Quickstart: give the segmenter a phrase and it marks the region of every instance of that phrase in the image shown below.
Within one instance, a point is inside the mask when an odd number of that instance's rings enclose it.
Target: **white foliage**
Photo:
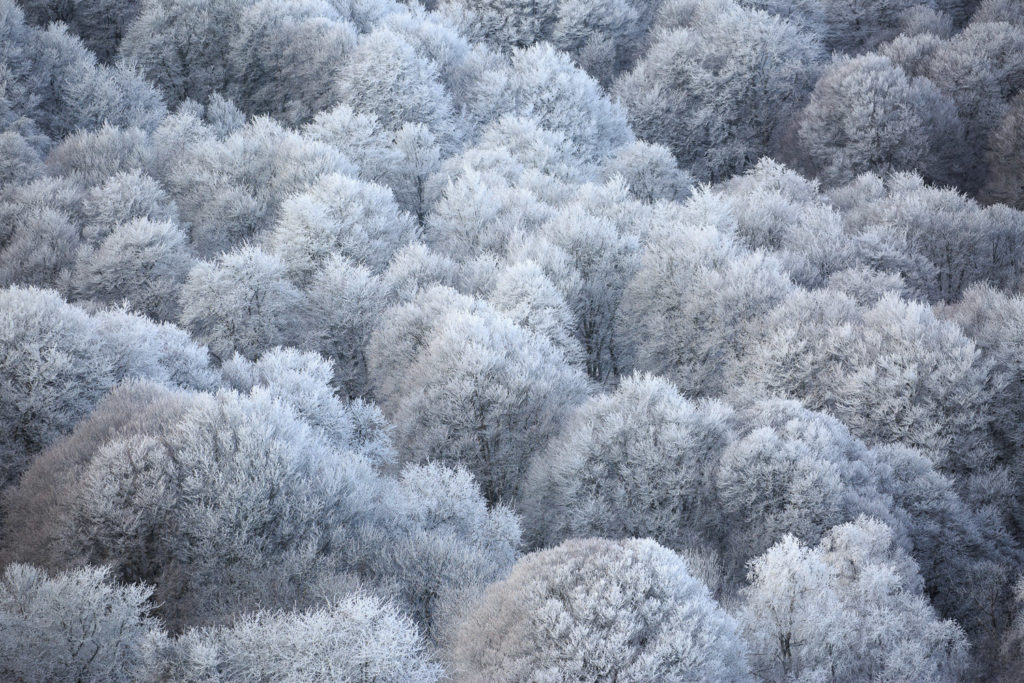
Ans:
[[[834,528],[817,548],[806,548],[789,535],[750,565],[750,587],[744,590],[746,600],[741,617],[750,647],[753,668],[760,677],[773,681],[837,679],[860,680],[879,678],[897,681],[927,680],[957,681],[966,663],[967,645],[962,631],[955,622],[939,620],[921,592],[915,563],[892,545],[890,530],[882,523],[863,517],[856,522]]]
[[[166,638],[157,620],[149,617],[151,588],[142,586],[113,584],[109,569],[85,568],[66,572],[51,578],[39,569],[24,564],[11,564],[6,567],[0,585],[0,676],[12,680],[31,682],[55,681],[130,682],[146,677],[148,657]]]
[[[605,679],[625,681],[749,680],[744,646],[737,633],[735,622],[713,600],[704,585],[690,575],[681,557],[649,540],[610,541],[592,539],[567,541],[556,548],[530,554],[517,563],[508,579],[491,586],[459,627],[453,652],[455,680],[521,681],[596,680]]]
[[[358,680],[398,683],[428,683],[442,679],[442,668],[432,660],[414,624],[393,606],[371,595],[353,594],[336,600],[325,607],[305,612],[259,612],[244,616],[228,627],[189,631],[175,642],[176,652],[165,674],[176,680],[205,681],[270,680],[294,683]]]

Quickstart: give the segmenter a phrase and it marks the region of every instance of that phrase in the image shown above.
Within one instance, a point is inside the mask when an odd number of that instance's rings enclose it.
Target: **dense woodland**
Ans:
[[[992,0],[427,0],[0,0],[0,681],[1022,681],[1024,667],[1024,1]]]

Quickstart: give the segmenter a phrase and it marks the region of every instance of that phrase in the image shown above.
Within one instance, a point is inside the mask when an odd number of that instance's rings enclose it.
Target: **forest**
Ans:
[[[1024,0],[421,0],[0,0],[0,682],[384,682],[1018,682],[1024,679]]]

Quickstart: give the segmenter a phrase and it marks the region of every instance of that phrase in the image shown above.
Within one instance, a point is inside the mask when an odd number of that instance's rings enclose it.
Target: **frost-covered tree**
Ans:
[[[995,454],[985,416],[995,388],[1003,381],[955,324],[937,318],[927,305],[903,301],[889,293],[868,309],[859,309],[850,298],[825,291],[793,294],[763,324],[773,332],[752,350],[737,373],[754,392],[799,398],[811,409],[830,412],[844,422],[853,434],[870,444],[899,443],[921,449],[942,470],[962,477],[989,472]]]
[[[419,294],[434,285],[454,286],[459,270],[458,264],[448,257],[433,251],[421,242],[412,242],[396,252],[389,263],[388,268],[381,276],[390,302],[394,304],[407,303],[411,301]]]
[[[369,182],[391,185],[392,167],[399,163],[399,153],[393,146],[393,132],[386,129],[374,115],[364,111],[356,112],[347,104],[340,103],[332,108],[319,113],[302,129],[305,137],[330,145],[339,150],[358,166],[359,178]]]
[[[1022,665],[1024,661],[1024,579],[1019,579],[1016,585],[1015,591],[1016,613],[1012,627],[1005,634],[1001,649],[1001,659],[1004,676],[1008,682],[1024,673]]]
[[[77,131],[67,136],[49,152],[47,164],[52,173],[58,174],[71,182],[87,187],[94,187],[117,181],[110,178],[120,173],[130,174],[134,170],[144,168],[151,158],[152,150],[148,148],[150,139],[146,131],[131,127],[121,128],[108,124],[93,129]],[[117,201],[112,195],[111,200],[117,205]],[[85,203],[87,208],[90,204],[87,197]]]
[[[1018,256],[1024,246],[1024,211],[1013,209],[1002,204],[990,205],[984,209],[988,222],[987,239],[983,242],[982,257],[991,264],[984,279],[994,286],[1006,291],[1018,292],[1021,288],[1019,284],[1024,273],[1024,260]]]
[[[434,196],[428,187],[430,176],[439,170],[442,152],[435,134],[426,126],[420,123],[406,123],[396,132],[385,129],[374,115],[364,112],[356,113],[346,104],[340,104],[330,110],[322,112],[303,129],[306,136],[338,148],[357,165],[360,179],[391,188],[396,202],[404,210],[415,216],[421,228]]]
[[[352,576],[395,595],[425,630],[437,628],[459,595],[496,580],[513,563],[520,530],[514,516],[504,507],[488,509],[471,476],[435,465],[405,470],[398,480],[380,473],[393,457],[381,415],[361,402],[346,406],[329,390],[330,366],[321,359],[283,350],[253,363],[235,359],[226,372],[229,382],[246,392],[223,389],[216,394],[175,392],[139,384],[122,386],[66,440],[40,456],[21,487],[7,498],[6,557],[19,561],[30,559],[50,569],[85,563],[110,564],[121,579],[153,583],[160,613],[171,627],[221,625],[250,610],[315,607],[352,584]]]
[[[192,113],[185,111],[167,119],[154,134],[150,149],[156,159],[150,162],[153,171],[177,206],[181,222],[189,225],[190,240],[199,255],[208,258],[250,239],[272,226],[283,202],[290,196],[310,189],[318,179],[334,174],[355,175],[353,164],[331,145],[303,137],[266,117],[260,117],[220,139]]]
[[[462,21],[468,34],[473,37],[485,40],[500,49],[510,51],[516,48],[525,48],[549,37],[558,17],[559,3],[555,0],[453,0],[439,3],[443,8],[452,13],[463,12],[467,15]]]
[[[129,302],[132,308],[157,320],[176,320],[179,307],[179,293],[192,264],[192,260],[184,232],[175,224],[165,221],[154,222],[144,217],[116,226],[95,249],[86,249],[78,254],[72,279],[71,291],[76,299],[86,299],[105,304],[117,304],[123,301]]]
[[[881,271],[865,266],[859,266],[838,271],[830,276],[827,283],[827,287],[832,290],[844,294],[862,306],[870,306],[890,293],[900,294],[906,297],[909,291],[903,278],[894,273]]]
[[[35,289],[8,288],[0,291],[0,372],[0,420],[5,426],[0,439],[0,487],[13,483],[27,466],[32,455],[69,430],[112,387],[115,380],[111,360],[103,354],[95,327],[87,314],[75,307],[67,305],[53,292]]]
[[[954,26],[960,28],[969,18],[978,0],[929,0],[920,4],[917,0],[826,0],[822,2],[814,0],[741,0],[741,4],[761,9],[784,17],[820,38],[829,51],[854,54],[860,54],[876,48],[882,43],[900,34],[915,35],[923,31],[929,31],[942,38],[948,37]]]
[[[391,185],[397,203],[415,217],[418,225],[422,230],[430,202],[427,186],[429,177],[439,169],[441,151],[434,136],[426,126],[416,123],[407,123],[395,134],[394,149],[398,156],[397,168],[391,169],[392,176]]]
[[[177,222],[177,207],[159,182],[138,168],[125,171],[119,171],[108,176],[99,184],[93,185],[81,200],[82,237],[94,247],[118,226],[139,219],[147,219],[154,222]]]
[[[946,182],[951,177],[948,162],[957,160],[961,150],[958,144],[962,138],[961,124],[955,104],[928,79],[910,77],[886,57],[871,54],[854,58],[844,57],[836,58],[818,81],[799,120],[799,140],[811,169],[827,184],[847,183],[863,172],[873,171],[884,175],[892,171],[917,169],[932,179]]]
[[[0,585],[0,675],[10,680],[30,682],[55,681],[96,681],[129,682],[148,677],[150,656],[164,644],[166,637],[158,621],[149,615],[151,589],[144,586],[114,584],[109,569],[81,568],[49,577],[41,570],[25,564],[10,564],[5,568]]]
[[[45,102],[44,118],[39,118],[46,132],[57,138],[81,128],[93,128],[107,123],[120,126],[135,126],[152,131],[167,112],[160,94],[131,62],[120,62],[110,67],[95,64],[95,57],[68,35],[60,25],[52,25],[41,37],[45,39],[39,49],[43,54],[73,49],[84,53],[76,64],[55,66],[46,90],[37,95],[40,101]]]
[[[952,17],[940,10],[921,3],[921,5],[912,6],[902,12],[899,18],[901,36],[913,36],[928,35],[946,39],[953,33]]]
[[[451,168],[467,165],[477,170],[494,172],[529,189],[547,202],[558,204],[571,188],[564,185],[574,185],[589,177],[591,169],[578,155],[571,138],[566,131],[547,127],[543,121],[533,116],[505,114],[482,129],[479,143],[463,154],[461,159],[449,160],[444,166]],[[545,188],[546,183],[554,187]]]
[[[13,130],[0,131],[0,185],[9,186],[28,182],[37,178],[43,174],[44,167],[42,154],[25,135]]]
[[[631,65],[642,49],[647,28],[643,10],[643,2],[637,3],[626,0],[601,0],[597,2],[586,2],[579,0],[566,0],[558,5],[557,20],[552,28],[550,40],[557,47],[573,56],[579,65],[604,86],[608,86],[616,76]]]
[[[101,350],[110,360],[117,382],[133,378],[148,379],[166,386],[208,391],[219,383],[218,373],[210,367],[208,348],[200,345],[184,330],[169,323],[158,323],[143,315],[119,307],[97,311],[92,317]]]
[[[312,582],[330,556],[321,549],[329,548],[334,530],[369,503],[346,505],[344,501],[371,494],[366,488],[355,486],[354,474],[364,465],[358,457],[346,463],[284,403],[258,390],[250,397],[231,392],[196,396],[180,418],[149,433],[110,439],[92,456],[55,522],[66,526],[54,553],[65,562],[88,559],[112,564],[123,579],[152,581],[163,614],[172,625],[218,623],[236,611],[293,604],[300,599],[303,583]]]
[[[635,376],[624,380],[615,393],[597,397],[580,407],[544,453],[535,458],[526,483],[523,507],[529,542],[540,546],[574,536],[600,534],[614,538],[647,535],[680,552],[701,548],[714,551],[720,558],[720,580],[738,580],[745,562],[788,533],[815,543],[829,527],[867,513],[883,519],[902,529],[904,512],[894,508],[880,477],[889,476],[877,457],[836,420],[788,401],[766,401],[733,409],[719,402],[695,403],[684,399],[667,381],[651,377]]]
[[[75,258],[80,242],[80,228],[66,212],[54,207],[18,202],[0,203],[0,285],[6,286],[13,284],[54,288],[60,286],[73,267]]]
[[[176,639],[160,673],[173,680],[267,680],[298,681],[357,680],[389,682],[431,683],[442,679],[443,670],[432,658],[415,625],[394,606],[372,595],[355,593],[334,600],[324,607],[304,612],[259,612],[241,617],[230,626],[189,631]]]
[[[1020,26],[1024,23],[1020,13],[1020,0],[981,0],[971,18],[973,22],[1006,22]]]
[[[543,128],[565,136],[580,161],[584,163],[599,161],[633,139],[623,108],[604,94],[599,84],[572,63],[569,58],[549,45],[543,44],[514,52],[512,59],[508,94],[513,104],[513,112],[520,116],[531,117]]]
[[[500,59],[483,45],[473,45],[461,29],[461,23],[458,18],[441,12],[430,12],[418,5],[397,5],[405,11],[390,12],[380,20],[378,25],[390,29],[403,37],[420,56],[431,61],[436,65],[441,83],[449,93],[457,110],[468,104],[472,97],[471,93],[476,87],[476,81],[481,75],[480,68],[488,69],[497,65]]]
[[[266,236],[267,249],[280,258],[291,280],[299,285],[306,285],[317,271],[334,255],[380,271],[396,250],[410,240],[414,231],[412,218],[399,209],[389,191],[384,187],[336,174],[321,177],[307,192],[291,196],[282,204],[277,223]]]
[[[58,139],[80,128],[97,127],[107,122],[113,125],[153,128],[167,112],[158,92],[130,64],[122,63],[112,66],[100,65],[92,52],[61,23],[52,24],[44,30],[25,25],[21,7],[12,0],[5,0],[0,6],[0,41],[4,46],[0,53],[0,65],[2,102],[0,119],[23,126],[34,127],[47,136]]]
[[[488,310],[483,303],[448,286],[431,284],[423,287],[408,301],[400,301],[384,312],[374,329],[367,350],[368,368],[375,399],[389,415],[393,415],[407,394],[406,379],[410,369],[432,337],[432,331],[449,313]]]
[[[772,681],[805,680],[915,680],[958,681],[967,664],[967,643],[957,623],[939,619],[922,593],[916,565],[894,542],[889,527],[868,517],[833,529],[816,548],[805,547],[789,535],[750,564],[750,586],[744,590],[745,601],[740,618],[750,647],[752,668],[759,677]]]
[[[513,236],[519,233],[530,233],[552,215],[551,207],[541,200],[531,188],[519,186],[495,172],[466,168],[455,178],[450,178],[440,197],[427,218],[423,238],[427,245],[446,255],[462,260],[485,253],[500,254],[506,251]]]
[[[575,318],[575,336],[583,344],[588,375],[603,383],[612,383],[626,367],[619,355],[613,335],[614,323],[626,287],[639,265],[641,240],[649,225],[657,220],[644,207],[631,199],[621,182],[614,178],[605,185],[584,185],[579,188],[572,201],[548,219],[535,234],[513,243],[509,250],[513,259],[530,259],[541,265],[550,279],[561,291]]]
[[[121,384],[103,398],[89,416],[76,424],[73,432],[64,439],[57,441],[37,457],[16,487],[7,491],[3,499],[5,528],[2,561],[9,561],[16,554],[16,560],[56,569],[52,549],[62,535],[57,522],[62,504],[71,497],[83,470],[95,453],[116,433],[125,436],[158,430],[165,422],[178,419],[189,404],[189,395],[183,392],[173,392],[153,382],[134,381]]]
[[[999,636],[1006,628],[1012,616],[1011,594],[1015,568],[1020,564],[1020,549],[1000,519],[1001,515],[990,507],[979,510],[959,497],[953,480],[936,471],[930,460],[919,452],[905,447],[893,446],[876,449],[874,466],[879,489],[892,498],[897,516],[903,516],[911,551],[925,582],[925,594],[942,617],[956,620],[968,634],[975,663],[983,671],[995,661]]]
[[[336,86],[339,100],[358,112],[373,114],[385,129],[396,132],[407,123],[424,125],[436,138],[443,149],[451,149],[459,135],[455,122],[452,100],[440,82],[436,65],[433,61],[417,54],[413,46],[399,34],[387,28],[380,28],[360,39]]]
[[[825,42],[827,47],[834,51],[857,54],[871,49],[880,43],[895,36],[899,29],[901,16],[911,7],[919,3],[915,0],[828,0],[822,4],[826,23]]]
[[[535,545],[551,544],[569,537],[598,534],[615,538],[647,535],[679,552],[701,548],[714,551],[720,558],[720,580],[738,580],[745,562],[788,533],[815,543],[830,526],[870,513],[902,528],[902,511],[895,509],[879,479],[885,472],[873,454],[834,419],[787,401],[765,401],[736,410],[719,402],[695,403],[685,399],[666,381],[651,377],[635,376],[624,380],[615,393],[596,397],[584,404],[542,454],[535,458],[524,488],[523,504],[528,540]]]
[[[601,536],[611,538],[650,537],[671,548],[681,550],[701,539],[702,531],[713,528],[719,513],[715,487],[715,471],[723,450],[734,437],[728,406],[715,402],[698,404],[685,400],[669,382],[646,374],[625,378],[614,393],[596,395],[578,409],[544,451],[535,457],[525,484],[522,507],[529,541],[537,546],[547,546],[571,537]]]
[[[404,378],[393,418],[396,424],[396,442],[404,458],[417,461],[436,460],[460,464],[475,474],[488,501],[514,501],[533,454],[541,449],[556,432],[566,414],[585,399],[590,389],[584,372],[567,364],[561,351],[546,338],[522,328],[487,306],[473,312],[449,311],[442,312]]]
[[[793,281],[806,287],[820,287],[832,274],[853,265],[854,250],[840,214],[818,191],[817,184],[804,178],[774,161],[765,158],[743,176],[736,176],[718,189],[727,198],[736,221],[736,237],[745,247],[773,252]]]
[[[20,211],[28,213],[32,210],[45,208],[61,212],[73,223],[78,225],[87,220],[86,205],[88,196],[85,190],[86,186],[72,172],[69,178],[47,174],[23,184],[14,184],[5,188],[3,194],[5,202],[16,212]],[[51,151],[48,161],[55,166],[60,164],[54,160],[62,149],[60,145]]]
[[[924,68],[924,73],[955,105],[964,127],[961,158],[957,160],[961,171],[958,184],[969,191],[977,191],[985,179],[984,154],[989,137],[999,124],[1006,110],[1006,102],[1024,83],[1024,32],[1020,28],[1004,22],[971,23],[964,31],[937,47]]]
[[[700,397],[718,396],[727,389],[726,373],[735,358],[742,356],[763,331],[763,317],[789,294],[793,286],[776,260],[759,252],[748,252],[713,226],[696,222],[708,218],[693,217],[665,225],[650,237],[639,268],[624,292],[616,321],[616,349],[623,367],[654,373],[674,381],[686,395]]]
[[[573,0],[445,0],[440,3],[440,10],[453,19],[470,39],[484,41],[496,50],[507,53],[546,42],[565,52],[594,78],[605,85],[630,64],[642,50],[653,13],[651,3],[626,0],[602,0],[598,2],[580,2]]]
[[[691,575],[683,558],[649,540],[613,541],[590,539],[568,541],[555,548],[532,553],[518,562],[507,579],[489,587],[458,627],[452,651],[454,675],[457,680],[519,681],[524,680],[617,680],[621,681],[750,680],[744,646],[733,619],[714,602],[706,587]]]
[[[0,440],[5,484],[16,478],[36,452],[70,429],[118,381],[127,377],[149,377],[165,384],[207,388],[214,382],[206,362],[206,353],[182,332],[170,326],[159,326],[148,320],[118,311],[104,312],[92,318],[79,308],[67,304],[55,293],[43,290],[12,288],[0,292],[3,303],[0,316],[4,354],[0,360],[0,385],[6,430]]]
[[[407,610],[435,642],[445,635],[470,601],[487,585],[504,577],[518,557],[520,527],[517,517],[508,506],[488,504],[473,476],[465,468],[453,469],[434,462],[423,465],[407,465],[400,473],[395,487],[387,490],[396,505],[373,530],[361,530],[359,537],[359,554],[351,560],[396,593]]]
[[[1024,301],[1018,296],[1010,297],[988,286],[981,285],[968,288],[961,302],[945,311],[946,316],[956,322],[976,345],[987,362],[991,363],[993,375],[1002,377],[1003,381],[987,406],[986,416],[1000,455],[998,461],[1001,467],[1008,467],[1018,492],[1019,482],[1024,481],[1024,464],[1019,455],[1024,447],[1024,431],[1020,428],[1024,417],[1021,413],[1024,396],[1024,354],[1020,334],[1024,333]],[[1018,526],[1024,524],[1016,504],[1008,512],[1016,518]]]
[[[341,256],[335,256],[328,261],[313,279],[305,293],[304,329],[297,341],[304,348],[315,350],[330,359],[334,366],[334,383],[343,394],[351,397],[364,396],[369,392],[369,381],[367,373],[366,348],[373,330],[385,308],[386,292],[384,283],[364,266],[354,264]]]
[[[739,0],[739,4],[743,6],[761,10],[783,18],[803,30],[824,39],[827,32],[826,21],[826,4],[817,0]],[[678,3],[679,6],[686,7],[688,3]]]
[[[182,289],[180,323],[210,348],[211,354],[223,361],[237,351],[250,359],[273,347],[296,340],[299,333],[295,326],[301,318],[302,293],[288,281],[286,267],[277,256],[250,246],[224,255],[214,262],[200,262],[191,269]]]
[[[129,26],[121,42],[120,57],[136,62],[149,79],[157,85],[172,106],[189,99],[204,103],[211,94],[226,87],[230,64],[228,57],[232,43],[231,39],[239,24],[240,13],[253,0],[143,0],[137,17]]]
[[[542,268],[532,261],[521,261],[507,266],[496,275],[493,289],[488,296],[488,302],[517,325],[544,337],[562,351],[567,362],[574,365],[581,365],[585,354],[580,343],[573,335],[575,324],[572,312],[561,293],[545,274]]]
[[[987,162],[988,166],[988,178],[981,195],[988,201],[1001,203],[1024,210],[1024,94],[1020,94],[1013,99],[998,126],[993,130],[988,142]]]
[[[142,0],[22,0],[20,3],[24,9],[27,20],[43,27],[52,22],[64,22],[102,61],[110,61],[115,55],[128,26],[140,12]]]
[[[934,294],[938,278],[935,265],[924,256],[907,245],[908,234],[897,226],[887,225],[885,221],[875,219],[886,204],[887,195],[885,183],[881,178],[871,173],[865,173],[847,185],[833,189],[829,194],[829,198],[842,214],[845,232],[850,236],[854,262],[858,263],[857,269],[864,268],[899,278],[903,285],[896,290],[905,292],[908,299],[929,300]],[[899,174],[890,177],[911,178],[911,174]],[[872,303],[880,297],[872,296],[867,303]]]
[[[974,59],[988,63],[996,80],[1001,98],[1007,100],[1020,90],[1024,83],[1024,27],[1004,20],[998,21],[973,21],[962,31],[948,41],[935,55],[936,76],[941,76],[943,56],[959,52],[966,59]],[[941,88],[944,84],[936,82]]]
[[[682,201],[688,197],[695,180],[688,172],[679,168],[675,159],[667,148],[661,145],[639,141],[623,147],[602,166],[602,173],[605,179],[610,179],[617,175],[622,178],[632,195],[641,201],[652,202],[659,200]]]
[[[217,139],[223,139],[242,128],[246,123],[246,114],[239,109],[232,100],[226,98],[219,93],[214,93],[209,99],[205,107],[200,107],[194,102],[190,100],[179,105],[178,112],[188,111],[197,116],[201,115],[204,122]]]
[[[663,22],[649,51],[633,70],[616,82],[615,91],[627,108],[631,125],[641,139],[669,147],[681,164],[701,180],[719,180],[744,169],[765,154],[776,151],[783,131],[813,85],[822,53],[813,35],[804,34],[788,22],[764,12],[749,10],[729,2],[700,2],[690,23]]]
[[[837,420],[825,414],[808,410],[796,402],[767,399],[737,411],[734,421],[739,436],[725,448],[713,477],[717,487],[718,510],[722,528],[737,530],[721,539],[721,556],[726,570],[739,572],[746,561],[767,549],[772,543],[789,533],[806,542],[815,542],[833,525],[867,514],[891,524],[898,533],[902,533],[900,509],[894,509],[878,482],[877,458]]]
[[[879,47],[876,52],[880,55],[889,58],[895,66],[899,66],[910,77],[914,77],[927,75],[930,63],[936,51],[944,45],[944,41],[939,37],[930,33],[911,35],[903,34]]]
[[[346,62],[356,43],[356,28],[342,16],[335,4],[322,0],[260,0],[243,8],[238,17],[237,29],[230,35],[231,45],[228,60],[227,91],[241,110],[250,114],[268,114],[290,124],[303,123],[338,100],[334,84],[343,75]]]
[[[855,258],[872,267],[896,272],[904,277],[917,295],[930,301],[956,301],[972,283],[984,281],[1012,290],[1018,288],[1022,269],[1022,236],[1024,232],[1024,213],[1003,207],[984,208],[968,197],[952,189],[929,187],[917,174],[899,173],[891,176],[872,193],[857,193],[851,185],[843,208],[845,231],[852,235]]]
[[[395,456],[389,436],[390,427],[379,409],[373,404],[360,401],[347,402],[338,398],[331,384],[334,372],[330,361],[315,353],[299,351],[291,348],[276,348],[258,357],[257,361],[250,361],[237,354],[222,367],[225,383],[240,392],[263,391],[288,404],[307,425],[322,432],[332,444],[343,444],[376,465],[383,465],[393,461]]]

